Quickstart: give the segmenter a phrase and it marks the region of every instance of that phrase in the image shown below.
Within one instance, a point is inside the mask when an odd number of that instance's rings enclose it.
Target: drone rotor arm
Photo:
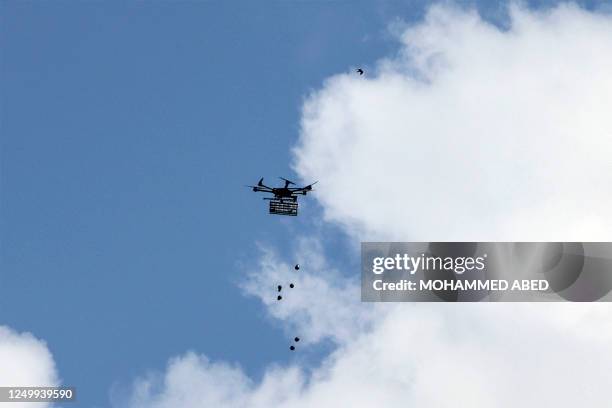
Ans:
[[[311,184],[304,187],[288,188],[289,191],[293,192],[312,191],[313,191],[312,186],[318,182],[317,180],[316,182],[312,183]]]
[[[267,192],[271,193],[273,192],[271,188],[267,187],[255,186],[248,185],[250,186],[245,186],[251,188],[252,188],[254,192]]]

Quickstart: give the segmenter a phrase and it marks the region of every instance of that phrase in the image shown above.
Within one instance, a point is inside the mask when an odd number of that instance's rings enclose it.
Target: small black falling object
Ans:
[[[361,68],[357,68],[359,69],[356,69],[356,71],[359,75],[363,75],[364,73],[364,72]]]
[[[279,300],[279,302],[282,298],[283,297],[279,295],[278,297],[277,295],[277,300]]]
[[[282,286],[280,285],[278,285],[278,291],[279,293],[282,289]]]
[[[294,268],[295,270],[299,270],[300,268],[299,264],[296,264]]]
[[[295,337],[294,340],[295,342],[299,342],[300,338],[299,340],[299,337]]]
[[[292,282],[290,285],[290,288],[294,288],[294,284]]]
[[[292,344],[292,346],[290,346],[290,350],[293,350],[291,351],[295,350],[295,348]]]

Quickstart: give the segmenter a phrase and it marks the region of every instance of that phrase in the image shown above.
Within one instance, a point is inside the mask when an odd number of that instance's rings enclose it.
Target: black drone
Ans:
[[[287,215],[296,216],[298,205],[297,201],[298,195],[307,195],[308,192],[312,191],[312,187],[316,182],[313,183],[304,187],[290,187],[290,185],[296,185],[295,183],[284,178],[280,177],[286,184],[282,187],[269,187],[263,184],[263,178],[260,179],[256,186],[250,186],[254,192],[261,192],[270,193],[274,195],[273,197],[267,197],[263,200],[270,200],[270,205],[269,210],[270,214]]]

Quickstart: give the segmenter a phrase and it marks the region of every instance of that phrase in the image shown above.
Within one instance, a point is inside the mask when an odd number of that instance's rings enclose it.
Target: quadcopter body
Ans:
[[[312,191],[312,187],[316,182],[304,187],[290,187],[297,185],[293,182],[281,177],[281,179],[286,183],[281,187],[270,187],[263,184],[263,178],[260,179],[256,186],[250,186],[254,192],[261,192],[273,194],[273,197],[265,197],[264,200],[270,200],[270,214],[287,215],[296,216],[298,206],[297,199],[299,195],[307,195],[308,192]]]

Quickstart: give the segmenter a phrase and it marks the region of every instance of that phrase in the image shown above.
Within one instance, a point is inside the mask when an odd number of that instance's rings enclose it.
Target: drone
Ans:
[[[269,213],[272,214],[296,216],[298,207],[298,195],[307,195],[308,192],[313,191],[312,186],[318,182],[315,182],[304,187],[290,187],[290,185],[297,185],[293,182],[282,177],[278,177],[285,182],[284,187],[269,187],[263,184],[263,178],[260,179],[256,186],[249,186],[253,192],[261,192],[270,193],[274,195],[273,197],[266,197],[262,199],[270,201]]]

